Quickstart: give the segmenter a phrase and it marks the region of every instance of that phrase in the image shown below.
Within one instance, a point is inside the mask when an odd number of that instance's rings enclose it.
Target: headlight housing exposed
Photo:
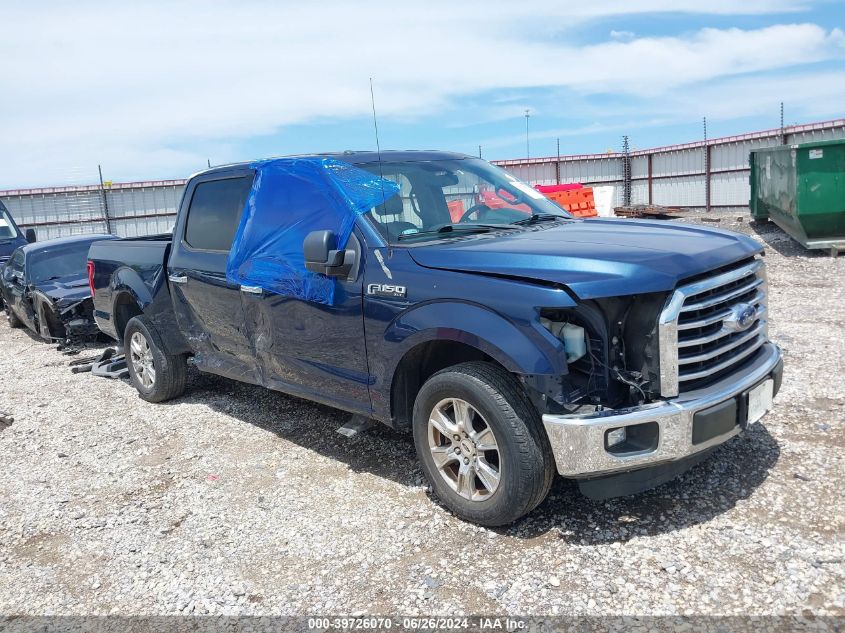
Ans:
[[[571,363],[585,356],[587,351],[587,347],[588,343],[585,330],[583,327],[567,322],[555,321],[541,316],[540,323],[558,339],[563,343],[566,352],[567,362]]]

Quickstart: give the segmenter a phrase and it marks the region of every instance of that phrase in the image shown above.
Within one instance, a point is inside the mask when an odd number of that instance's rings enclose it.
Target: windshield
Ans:
[[[514,223],[524,224],[534,216],[553,219],[571,217],[560,207],[526,184],[519,181],[503,170],[479,159],[466,158],[407,162],[390,162],[359,165],[359,167],[398,183],[401,192],[365,214],[390,243],[405,243],[436,239],[499,228],[518,228]]]
[[[0,208],[0,241],[13,239],[19,236],[15,228],[15,226],[11,218],[5,209]]]
[[[28,272],[30,283],[37,283],[53,279],[57,279],[71,275],[85,277],[87,269],[87,259],[90,242],[86,241],[67,245],[58,248],[32,253],[28,265]]]

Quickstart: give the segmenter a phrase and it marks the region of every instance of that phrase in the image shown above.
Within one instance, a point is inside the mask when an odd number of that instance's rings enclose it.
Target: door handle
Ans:
[[[181,275],[169,274],[168,278],[170,282],[180,284],[186,284],[188,280],[187,276]]]
[[[249,286],[241,285],[240,288],[241,292],[259,295],[263,294],[263,290],[261,287],[253,286]]]

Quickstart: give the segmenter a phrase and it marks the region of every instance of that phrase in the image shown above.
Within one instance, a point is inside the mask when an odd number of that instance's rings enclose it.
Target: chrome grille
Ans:
[[[661,379],[661,394],[665,397],[677,396],[681,392],[696,388],[727,373],[762,346],[767,340],[766,296],[767,286],[765,267],[761,259],[752,259],[716,272],[711,276],[696,280],[677,288],[669,298],[659,320]]]

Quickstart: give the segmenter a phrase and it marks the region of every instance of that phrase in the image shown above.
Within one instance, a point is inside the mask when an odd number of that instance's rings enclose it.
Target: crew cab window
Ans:
[[[199,183],[194,190],[188,212],[185,234],[185,241],[190,247],[203,250],[226,251],[230,250],[253,179],[252,175],[248,176],[210,181]]]

